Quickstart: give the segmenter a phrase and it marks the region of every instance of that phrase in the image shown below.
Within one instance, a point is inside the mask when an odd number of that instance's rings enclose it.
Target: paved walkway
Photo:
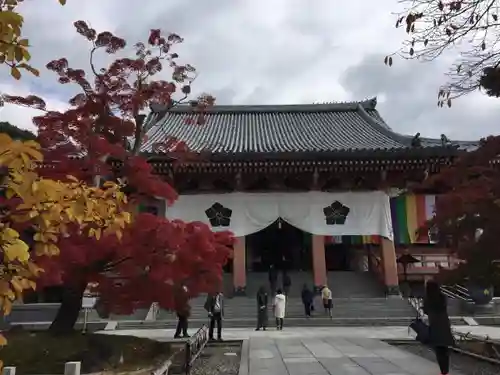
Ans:
[[[282,339],[305,338],[344,337],[354,337],[378,339],[391,339],[398,340],[413,339],[414,335],[413,331],[409,331],[407,327],[289,327],[285,327],[283,331],[277,331],[272,328],[266,331],[257,331],[247,328],[229,328],[223,330],[223,337],[228,340],[243,340],[251,338],[263,338]],[[161,341],[171,341],[175,331],[171,329],[139,329],[137,330],[125,330],[101,331],[100,333],[136,336],[154,339]],[[473,335],[483,337],[488,335],[492,339],[500,340],[500,327],[478,326],[454,326],[454,330],[464,333],[470,333]],[[192,327],[189,331],[192,335],[196,332],[196,328]]]
[[[378,340],[368,338],[352,337],[347,338],[333,337],[318,339],[307,338],[297,339],[275,339],[267,337],[252,337],[243,348],[240,374],[249,375],[372,375],[421,375],[438,374],[439,370],[436,364]],[[463,375],[455,372],[454,375]]]

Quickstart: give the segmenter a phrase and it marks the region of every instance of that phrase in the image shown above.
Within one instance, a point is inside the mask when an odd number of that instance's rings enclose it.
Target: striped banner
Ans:
[[[332,244],[340,244],[357,245],[376,244],[380,244],[380,236],[376,235],[370,236],[362,236],[356,235],[358,236],[325,236],[325,245]]]
[[[431,242],[428,235],[423,235],[418,233],[418,229],[425,224],[425,222],[433,217],[436,198],[436,195],[419,195],[410,194],[406,195],[400,196],[391,199],[391,212],[395,243],[400,244],[427,243]]]
[[[436,195],[419,195],[409,194],[407,195],[399,196],[391,199],[391,212],[394,235],[394,240],[396,244],[407,244],[420,243],[422,244],[433,243],[427,235],[418,234],[418,229],[434,216],[434,211],[436,199]],[[352,245],[380,244],[380,236],[360,236],[325,236],[325,244],[340,244],[340,243]]]

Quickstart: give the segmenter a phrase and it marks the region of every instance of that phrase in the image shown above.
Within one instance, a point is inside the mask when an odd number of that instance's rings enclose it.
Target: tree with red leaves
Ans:
[[[153,173],[152,168],[140,153],[141,145],[145,137],[147,121],[144,112],[152,105],[163,105],[167,111],[177,105],[190,105],[193,109],[193,121],[185,126],[203,126],[203,112],[215,101],[210,95],[202,95],[195,100],[187,101],[196,72],[192,66],[177,64],[178,55],[171,50],[183,40],[176,34],[162,35],[160,30],[152,30],[146,43],[138,43],[133,46],[134,57],[117,58],[106,68],[97,68],[94,55],[103,49],[109,56],[126,49],[126,41],[108,32],[98,33],[82,21],[76,21],[76,30],[90,42],[90,78],[84,70],[71,68],[65,58],[52,61],[46,67],[56,73],[61,84],[75,84],[81,91],[69,100],[70,108],[63,112],[48,110],[43,100],[34,96],[23,97],[3,96],[6,102],[37,108],[45,111],[44,115],[34,118],[46,159],[51,161],[51,168],[43,168],[43,173],[49,177],[63,179],[69,173],[85,181],[96,183],[102,182],[102,176],[117,178],[116,170],[111,168],[110,159],[120,163],[119,178],[128,185],[127,193],[134,206],[152,197],[163,199],[171,204],[178,196],[172,186]],[[220,282],[223,265],[227,262],[234,239],[229,232],[215,233],[206,225],[200,222],[190,223],[169,220],[149,214],[139,213],[121,239],[108,237],[97,240],[84,237],[74,233],[60,242],[61,253],[59,257],[38,257],[35,262],[45,269],[40,285],[64,285],[61,307],[51,327],[54,333],[64,333],[72,330],[78,316],[84,291],[89,283],[95,283],[95,290],[100,296],[99,307],[102,311],[124,313],[158,302],[161,307],[171,310],[175,305],[173,291],[183,290],[190,298],[202,292],[208,292]],[[183,141],[170,138],[154,147],[161,154],[179,159],[193,156]],[[156,79],[165,64],[172,69],[171,81]]]
[[[433,227],[437,230],[438,241],[443,245],[453,251],[457,256],[462,261],[457,268],[443,274],[446,279],[461,283],[465,280],[482,287],[488,287],[492,285],[500,285],[500,271],[499,267],[500,251],[498,244],[498,235],[500,231],[500,170],[497,162],[500,151],[500,137],[492,136],[481,141],[481,145],[477,150],[463,154],[456,162],[444,169],[438,174],[429,178],[423,185],[443,192],[436,201],[435,216],[423,230]]]

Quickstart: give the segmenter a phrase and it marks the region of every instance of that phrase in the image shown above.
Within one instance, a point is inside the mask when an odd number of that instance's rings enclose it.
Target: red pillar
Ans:
[[[316,290],[327,284],[327,275],[325,255],[325,240],[324,236],[318,235],[312,235],[312,249],[313,265],[314,285]]]
[[[400,295],[398,273],[396,254],[395,249],[394,243],[392,240],[383,237],[381,241],[381,249],[382,261],[384,273],[384,281],[386,289],[387,295]]]
[[[237,295],[244,295],[246,290],[246,251],[245,236],[241,237],[237,237],[236,242],[233,247],[233,279],[234,293]]]

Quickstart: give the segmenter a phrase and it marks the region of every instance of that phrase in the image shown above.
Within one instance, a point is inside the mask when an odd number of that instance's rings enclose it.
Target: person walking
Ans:
[[[175,304],[176,312],[178,320],[174,338],[177,339],[181,337],[181,332],[183,338],[189,338],[188,331],[188,319],[190,315],[190,310],[189,299],[186,293],[187,289],[183,288],[179,288],[176,292],[175,297]]]
[[[267,276],[269,277],[270,289],[273,296],[275,292],[277,285],[277,281],[278,275],[274,265],[272,264],[271,264],[268,271],[269,275]]]
[[[267,325],[268,317],[268,313],[267,309],[268,305],[268,295],[264,287],[261,285],[257,294],[257,326],[256,331],[258,331],[262,328],[265,332]]]
[[[429,321],[429,343],[434,349],[436,355],[436,359],[442,375],[448,375],[450,364],[450,351],[449,347],[454,345],[454,338],[451,330],[451,326],[447,310],[447,303],[446,298],[441,291],[439,284],[435,281],[427,281],[423,307],[424,312],[428,315]]]
[[[288,272],[284,271],[282,276],[283,280],[282,279],[283,285],[283,290],[286,297],[288,297],[290,292],[292,282]]]
[[[329,289],[327,285],[325,285],[322,289],[322,299],[325,312],[326,315],[327,313],[332,320],[332,312],[333,304],[332,293],[330,289]]]
[[[313,307],[313,303],[314,297],[313,292],[308,288],[307,284],[304,284],[303,287],[301,295],[302,302],[304,306],[305,316],[310,319]]]
[[[273,308],[276,321],[277,330],[282,330],[284,321],[286,306],[286,297],[283,293],[281,289],[278,289],[276,295],[274,299]]]
[[[214,340],[214,330],[216,324],[217,326],[217,340],[222,342],[222,319],[224,315],[224,307],[223,294],[220,292],[216,292],[218,293],[212,295],[208,295],[204,307],[208,314],[210,318],[209,331],[209,340]]]

